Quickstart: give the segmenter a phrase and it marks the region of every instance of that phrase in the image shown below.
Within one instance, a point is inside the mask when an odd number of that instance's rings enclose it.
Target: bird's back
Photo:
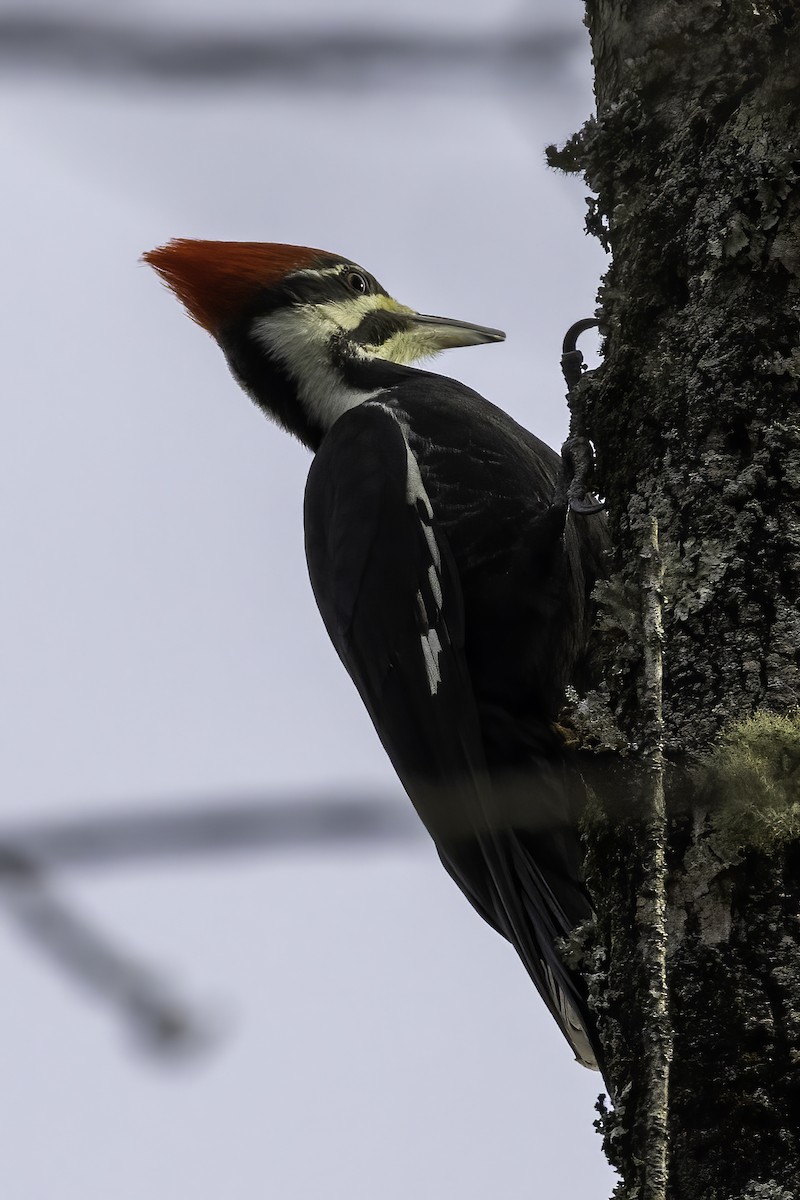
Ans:
[[[592,911],[581,877],[577,815],[583,795],[580,780],[564,761],[561,741],[553,724],[585,637],[587,591],[593,581],[579,530],[556,499],[561,461],[555,453],[501,411],[458,383],[419,372],[401,371],[396,385],[342,418],[324,441],[309,478],[306,515],[312,582],[331,636],[364,698],[379,735],[437,847],[443,863],[480,915],[513,944],[582,1063],[595,1065],[596,1047],[581,981],[563,965],[557,943]],[[436,679],[423,687],[418,629],[413,614],[414,592],[426,614],[422,637],[435,637]],[[358,595],[344,612],[341,586],[330,585],[343,554],[352,557],[345,577],[360,581]],[[434,570],[431,590],[423,582]]]
[[[589,595],[594,585],[606,538],[603,518],[574,516],[557,500],[562,460],[551,448],[494,405],[459,382],[416,370],[390,392],[384,401],[399,415],[437,519],[455,560],[463,594],[466,626],[465,651],[476,699],[488,712],[502,710],[509,718],[554,720],[563,702],[564,690],[580,671],[589,628]]]

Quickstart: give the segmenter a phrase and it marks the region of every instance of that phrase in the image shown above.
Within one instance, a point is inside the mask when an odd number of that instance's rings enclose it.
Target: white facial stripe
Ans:
[[[255,321],[252,332],[256,339],[285,366],[297,386],[299,397],[310,417],[326,431],[345,412],[366,400],[376,398],[382,390],[365,391],[349,386],[330,360],[330,346],[339,334],[353,332],[373,311],[409,312],[413,311],[381,293],[318,304],[298,305],[272,313]],[[349,267],[339,266],[296,274],[337,275]],[[382,354],[377,346],[375,356],[388,358],[392,356]],[[358,353],[365,353],[360,347],[354,347]],[[396,356],[393,361],[404,361]]]
[[[287,370],[297,386],[299,398],[311,418],[326,432],[345,411],[381,394],[382,388],[369,392],[349,386],[331,361],[329,354],[331,327],[322,310],[327,306],[305,305],[277,311],[255,320],[252,330],[254,336]]]
[[[296,270],[291,273],[292,278],[298,276],[327,277],[336,276],[342,274],[345,269],[350,269],[344,264],[338,264],[328,267],[315,267],[303,268]]]
[[[391,297],[380,294],[355,296],[346,300],[325,302],[316,306],[317,310],[324,319],[330,322],[331,330],[350,332],[356,329],[367,316],[377,311],[385,311],[391,313],[410,313],[414,311],[394,301]],[[380,357],[389,357],[381,353]]]
[[[359,326],[364,318],[375,309],[375,296],[362,296],[344,301],[331,301],[315,306],[320,318],[330,325],[331,332],[340,331],[351,332]]]

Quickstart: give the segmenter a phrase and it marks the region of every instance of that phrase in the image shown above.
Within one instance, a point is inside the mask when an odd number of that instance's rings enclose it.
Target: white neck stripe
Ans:
[[[380,388],[369,391],[348,385],[334,365],[329,355],[330,327],[314,305],[286,310],[280,310],[255,320],[252,331],[254,336],[274,358],[284,366],[297,388],[298,398],[311,422],[326,432],[344,412],[380,395],[384,389]]]

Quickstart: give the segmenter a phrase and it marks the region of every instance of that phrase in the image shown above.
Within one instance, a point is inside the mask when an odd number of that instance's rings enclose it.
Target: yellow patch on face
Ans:
[[[365,344],[358,349],[367,357],[375,357],[400,364],[407,364],[433,356],[441,351],[442,347],[433,331],[422,327],[411,325],[398,331],[381,343]],[[381,310],[399,315],[416,316],[415,310],[397,301],[390,296],[380,295],[368,298],[375,302],[368,311]]]
[[[407,329],[398,331],[381,344],[363,347],[366,354],[401,364],[407,364],[434,356],[442,350],[442,346],[437,341],[432,330],[413,326]]]
[[[351,332],[357,329],[364,319],[373,313],[381,311],[391,314],[415,316],[415,310],[384,294],[361,296],[310,306],[307,311],[307,318],[314,327],[317,337],[328,338],[335,332]],[[370,358],[377,358],[402,364],[407,364],[438,353],[441,349],[432,330],[411,326],[401,329],[379,344],[360,344],[355,348],[358,355]]]
[[[357,296],[340,301],[333,301],[313,306],[313,312],[320,320],[341,331],[350,332],[356,329],[366,317],[379,310],[402,314],[413,314],[414,310],[396,301],[391,297],[382,294]]]

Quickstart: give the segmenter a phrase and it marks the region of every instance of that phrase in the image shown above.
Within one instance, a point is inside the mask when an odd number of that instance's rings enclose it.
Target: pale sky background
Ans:
[[[186,805],[211,795],[373,792],[389,806],[408,806],[315,611],[302,550],[302,497],[309,455],[258,414],[229,377],[221,355],[137,257],[172,236],[289,241],[336,250],[364,264],[396,297],[422,310],[505,328],[507,344],[448,353],[435,368],[468,382],[556,446],[567,430],[558,354],[566,327],[591,312],[605,256],[583,232],[586,186],[545,168],[543,145],[564,140],[592,111],[590,52],[578,1],[407,0],[392,12],[372,0],[164,0],[48,5],[20,2],[0,13],[100,19],[124,30],[215,33],[366,28],[441,37],[563,30],[566,45],[523,80],[503,67],[425,69],[298,82],[232,78],[175,82],[75,68],[57,56],[38,68],[31,48],[3,60],[0,101],[3,176],[2,397],[2,782],[4,827],[51,817]],[[613,1184],[592,1125],[600,1078],[578,1067],[512,950],[477,917],[444,872],[424,836],[381,845],[126,863],[58,876],[53,885],[118,946],[165,973],[178,990],[219,1015],[223,1036],[190,1062],[161,1063],[135,1049],[115,1011],[63,976],[8,923],[0,924],[3,1005],[0,1111],[3,1200],[173,1200],[527,1198],[605,1200]]]

